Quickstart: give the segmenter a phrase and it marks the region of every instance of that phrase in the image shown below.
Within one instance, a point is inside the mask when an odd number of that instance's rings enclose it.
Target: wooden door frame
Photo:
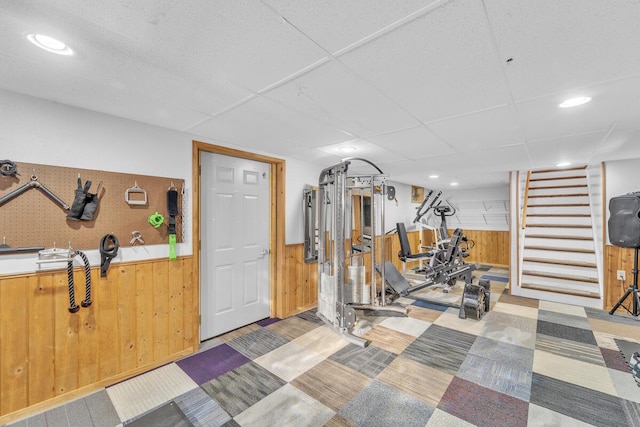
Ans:
[[[200,188],[200,153],[204,152],[229,156],[261,162],[270,164],[270,237],[269,241],[270,257],[270,317],[282,316],[284,299],[283,276],[285,250],[285,160],[240,150],[215,145],[193,140],[192,145],[192,175],[193,189],[192,212],[193,238],[193,273],[194,281],[197,285],[194,301],[194,313],[197,317],[194,322],[195,327],[194,334],[197,338],[194,342],[194,352],[198,349],[200,342],[200,265],[201,241]]]

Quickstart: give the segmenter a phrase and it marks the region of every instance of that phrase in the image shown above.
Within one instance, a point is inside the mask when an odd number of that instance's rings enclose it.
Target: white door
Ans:
[[[201,341],[268,317],[270,313],[270,257],[269,253],[270,221],[270,164],[205,152],[201,152],[200,162],[201,168],[200,186],[201,190],[201,236],[200,271],[201,307]]]

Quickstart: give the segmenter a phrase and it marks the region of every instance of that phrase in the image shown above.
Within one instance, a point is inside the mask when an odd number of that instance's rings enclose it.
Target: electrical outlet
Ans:
[[[626,280],[626,272],[623,270],[618,270],[617,273],[617,279],[622,281]]]

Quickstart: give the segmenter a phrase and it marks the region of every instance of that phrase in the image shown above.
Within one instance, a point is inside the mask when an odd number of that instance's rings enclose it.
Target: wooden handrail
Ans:
[[[527,171],[527,175],[525,187],[524,201],[523,208],[522,229],[526,229],[526,214],[528,202],[529,181],[531,176],[531,170]]]

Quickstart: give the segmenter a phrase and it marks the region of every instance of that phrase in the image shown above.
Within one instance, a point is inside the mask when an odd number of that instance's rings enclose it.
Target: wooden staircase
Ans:
[[[577,167],[568,169],[541,170],[528,172],[525,190],[522,224],[524,238],[520,284],[521,288],[592,298],[601,298],[593,229],[586,167]]]

